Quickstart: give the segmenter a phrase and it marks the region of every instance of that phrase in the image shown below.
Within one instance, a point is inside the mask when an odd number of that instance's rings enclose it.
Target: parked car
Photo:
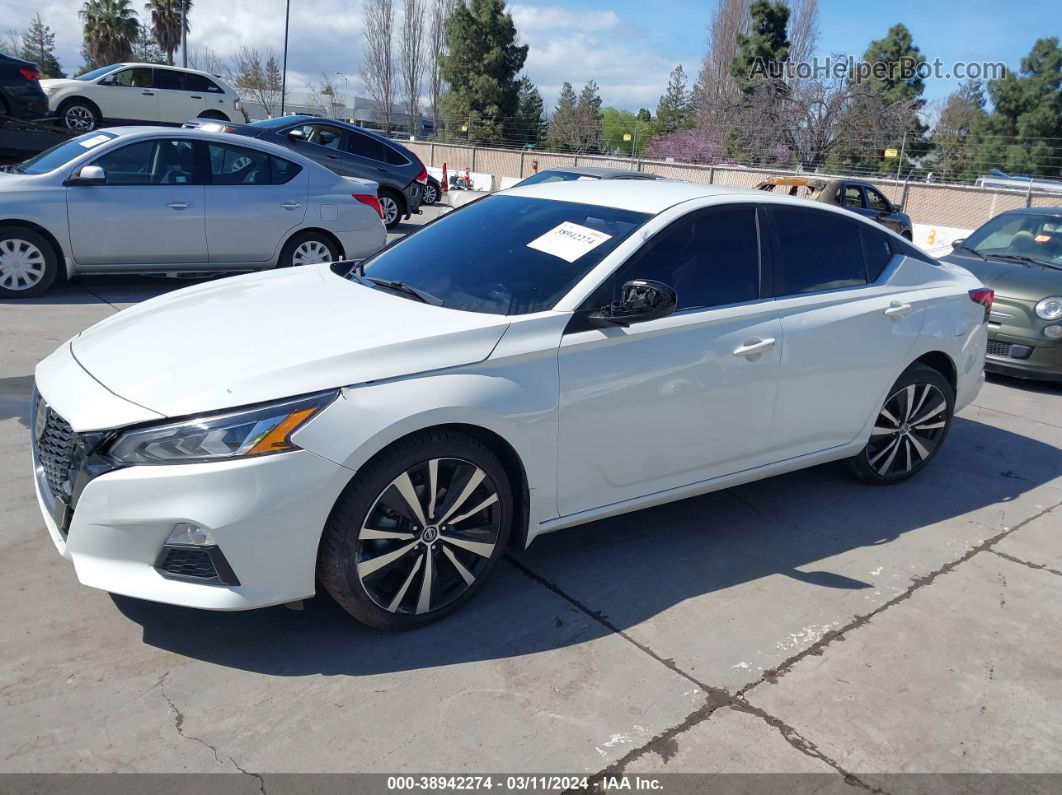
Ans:
[[[319,583],[353,616],[377,628],[400,629],[432,621],[461,606],[479,589],[509,544],[522,548],[543,533],[833,460],[847,459],[856,476],[872,484],[899,483],[920,471],[942,449],[954,412],[974,399],[982,383],[989,291],[963,268],[936,262],[887,230],[839,209],[777,196],[668,181],[623,186],[594,182],[540,184],[491,195],[435,220],[364,261],[241,276],[175,291],[111,316],[64,344],[36,367],[32,435],[34,480],[48,532],[83,584],[139,598],[221,611],[244,609],[310,598]]]
[[[86,273],[233,271],[281,267],[365,256],[382,247],[386,238],[374,182],[340,177],[292,151],[266,143],[199,131],[152,127],[130,127],[95,131],[69,140],[0,173],[0,299],[39,296],[63,277]]]
[[[48,98],[48,106],[65,128],[77,132],[92,131],[104,123],[154,123],[181,124],[191,118],[200,117],[227,122],[240,116],[240,100],[235,90],[217,76],[197,70],[140,63],[121,63],[102,67],[74,78],[42,80],[41,85]]]
[[[39,79],[39,70],[37,64],[0,53],[0,116],[9,116],[23,120],[33,120],[46,117],[49,113],[47,98],[41,87]]]
[[[289,148],[342,175],[370,179],[379,183],[379,195],[387,227],[392,230],[405,218],[418,213],[428,175],[425,166],[414,153],[397,142],[360,127],[331,119],[321,119],[304,115],[294,115],[242,124],[224,125],[221,129],[227,132],[260,139]],[[188,127],[202,126],[210,130],[218,125],[197,120],[187,123]]]
[[[989,370],[1023,378],[1062,381],[1062,207],[1041,207],[1008,211],[994,217],[965,238],[954,241],[952,251],[941,259],[965,267],[997,293],[988,328],[989,333],[986,366]]]
[[[438,180],[429,174],[423,189],[422,205],[431,206],[437,203],[442,195],[441,184]]]
[[[756,185],[755,189],[780,193],[810,199],[845,208],[883,225],[909,240],[913,240],[913,227],[910,217],[888,199],[870,183],[855,179],[843,179],[825,180],[811,177],[793,176],[780,176],[766,179]]]
[[[569,168],[554,168],[540,171],[516,184],[515,187],[551,182],[585,180],[650,180],[661,179],[657,175],[623,169],[606,167],[573,167]]]

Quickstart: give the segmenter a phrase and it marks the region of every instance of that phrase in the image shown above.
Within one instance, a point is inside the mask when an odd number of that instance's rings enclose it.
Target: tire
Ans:
[[[318,232],[309,231],[296,234],[287,242],[282,250],[277,267],[292,267],[323,262],[333,262],[341,259],[341,254],[336,244],[330,237]]]
[[[848,460],[848,465],[858,479],[871,485],[888,485],[904,481],[921,471],[938,452],[951,426],[956,398],[950,383],[939,371],[922,364],[914,364],[904,372],[893,386],[876,419],[870,440],[860,453]]]
[[[422,204],[429,206],[435,205],[439,197],[439,191],[434,184],[430,182],[425,185],[423,195]]]
[[[511,485],[502,463],[488,447],[456,431],[438,430],[414,435],[384,450],[356,474],[337,501],[324,528],[318,559],[318,578],[326,590],[351,616],[371,627],[383,630],[405,630],[436,621],[456,610],[476,594],[496,565],[508,542],[513,513]],[[403,491],[416,501],[427,524],[420,524],[417,510],[403,496]],[[435,488],[430,490],[433,468]]]
[[[53,245],[41,234],[31,229],[15,225],[0,226],[0,298],[31,298],[43,294],[55,284],[59,277],[59,258]]]
[[[73,132],[84,133],[98,128],[101,120],[99,112],[93,103],[84,100],[75,98],[64,101],[58,109],[58,121],[64,128]]]
[[[383,220],[388,230],[393,230],[401,223],[403,216],[403,201],[392,191],[384,189],[379,191],[378,197],[383,215]]]
[[[216,120],[226,122],[230,121],[229,117],[217,110],[207,110],[197,115],[196,118]]]

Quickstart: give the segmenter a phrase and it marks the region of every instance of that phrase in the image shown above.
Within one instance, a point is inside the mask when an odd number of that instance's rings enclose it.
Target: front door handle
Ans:
[[[197,100],[201,100],[202,98],[201,96],[197,95],[193,95],[189,98]]]
[[[292,201],[287,201],[278,205],[287,210],[294,210],[302,207],[303,205],[299,203]]]
[[[912,310],[911,304],[903,303],[895,300],[890,303],[889,307],[884,310],[883,315],[890,317],[901,317],[909,314]]]
[[[142,90],[142,95],[150,96],[154,96],[154,92],[146,90],[144,90],[143,92]]]
[[[168,207],[175,210],[184,210],[190,208],[193,204],[189,202],[179,201],[174,201],[167,204]]]
[[[770,350],[775,344],[776,340],[773,338],[754,338],[747,341],[733,351],[733,355],[743,357],[756,355]]]

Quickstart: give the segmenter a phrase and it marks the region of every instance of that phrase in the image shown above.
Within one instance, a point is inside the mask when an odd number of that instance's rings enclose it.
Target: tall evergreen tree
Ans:
[[[947,180],[963,179],[975,176],[973,164],[975,156],[972,135],[975,129],[981,126],[986,115],[984,108],[986,100],[982,80],[968,80],[949,96],[933,131],[934,161],[942,179]]]
[[[1062,176],[1062,50],[1057,37],[1038,39],[1027,57],[1021,59],[1020,74],[1009,72],[1004,78],[988,81],[988,91],[994,110],[975,131],[981,140],[976,159],[982,172],[994,166],[1013,173],[1053,177]]]
[[[142,63],[163,64],[167,63],[167,58],[155,38],[151,29],[140,23],[138,37],[132,46],[131,60]]]
[[[524,76],[520,82],[519,87],[519,100],[516,123],[514,132],[515,136],[514,141],[522,145],[536,145],[542,141],[546,133],[543,117],[544,106],[541,94],[528,77]]]
[[[444,113],[449,124],[458,128],[467,123],[469,140],[490,141],[505,138],[512,130],[519,106],[519,84],[516,77],[523,67],[528,49],[526,45],[518,45],[516,28],[503,0],[469,0],[457,4],[447,19],[445,27],[448,51],[440,56],[440,72],[449,89],[442,101]]]
[[[751,25],[748,33],[738,33],[736,37],[738,51],[731,65],[731,75],[737,83],[743,94],[747,96],[765,87],[772,93],[781,94],[785,91],[784,64],[788,60],[790,43],[787,34],[789,7],[781,0],[754,0],[749,7]]]
[[[55,35],[48,26],[44,24],[39,12],[34,18],[29,28],[21,36],[21,57],[37,64],[42,78],[61,78],[65,76],[55,55]]]
[[[660,98],[657,109],[657,117],[658,127],[661,132],[672,132],[682,129],[687,129],[693,126],[693,109],[690,92],[687,87],[687,78],[682,65],[677,65],[670,75],[666,91]]]
[[[580,143],[576,108],[577,104],[577,97],[570,82],[564,82],[549,124],[548,137],[550,148],[564,151],[577,149]]]
[[[601,111],[602,101],[596,81],[591,80],[584,87],[580,93],[576,106],[575,112],[579,134],[579,151],[590,152],[599,152],[601,142]]]

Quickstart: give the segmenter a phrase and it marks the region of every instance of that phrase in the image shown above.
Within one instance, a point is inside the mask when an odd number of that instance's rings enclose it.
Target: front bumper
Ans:
[[[1062,382],[1062,344],[1042,339],[1030,339],[1008,335],[992,334],[985,364],[987,371],[1022,378]]]

